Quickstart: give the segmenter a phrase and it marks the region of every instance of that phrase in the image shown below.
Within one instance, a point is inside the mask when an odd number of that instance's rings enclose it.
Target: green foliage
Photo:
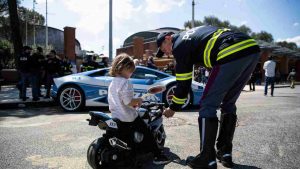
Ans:
[[[292,42],[289,42],[284,41],[280,42],[275,43],[280,46],[288,48],[293,50],[297,50],[297,48],[298,48],[296,43]]]
[[[251,35],[254,39],[261,40],[268,42],[270,42],[270,43],[274,41],[272,34],[269,33],[265,31],[262,31],[258,33],[252,33]]]
[[[203,22],[199,20],[195,20],[195,26],[208,25],[224,28],[228,28],[232,30],[237,32],[241,32],[246,34],[250,36],[250,35],[254,38],[258,40],[263,40],[267,42],[273,42],[273,36],[269,33],[265,31],[261,31],[260,33],[254,33],[250,28],[245,25],[237,26],[230,24],[230,22],[226,20],[225,21],[221,21],[221,20],[214,16],[205,16]],[[187,28],[191,28],[191,21],[188,21],[184,23],[184,27]]]
[[[239,27],[235,26],[230,24],[230,22],[226,20],[224,21],[219,20],[217,17],[213,16],[207,16],[206,18],[205,16],[203,22],[199,20],[195,20],[195,27],[205,25],[209,25],[218,27],[227,28],[232,29],[230,30],[242,32],[247,34],[250,35],[252,31],[251,30],[250,28],[245,25],[243,25]],[[184,27],[187,28],[191,28],[192,26],[191,21],[188,21],[184,23]]]
[[[33,25],[44,25],[45,21],[45,19],[43,15],[35,11],[35,12],[24,7],[19,6],[18,8],[18,14],[20,22],[20,28],[21,34],[23,39],[25,39],[25,34],[26,22],[27,24],[27,34],[28,36],[32,36],[33,32]],[[8,9],[7,0],[0,0],[0,35],[5,39],[11,41],[11,31],[9,17],[8,13]],[[18,5],[19,5],[20,1],[17,1]]]
[[[0,0],[0,15],[1,15],[6,12],[8,11],[8,0]],[[17,0],[17,5],[21,4],[20,3],[20,0]]]
[[[24,7],[19,7],[18,9],[18,13],[20,21],[22,22],[26,22],[32,25],[34,24],[37,25],[44,25],[45,21],[45,20],[44,16],[35,11],[33,13],[33,11],[28,9]]]
[[[0,49],[12,49],[12,44],[7,40],[0,40]]]
[[[194,23],[195,27],[204,25],[201,21],[197,20],[195,20]],[[187,28],[191,28],[192,26],[190,25],[192,25],[191,21],[188,21],[184,23],[184,27]]]
[[[12,43],[8,42],[10,41],[4,40],[0,40],[0,63],[3,67],[4,68],[14,68],[15,66],[14,62],[14,58],[12,54],[13,48]]]

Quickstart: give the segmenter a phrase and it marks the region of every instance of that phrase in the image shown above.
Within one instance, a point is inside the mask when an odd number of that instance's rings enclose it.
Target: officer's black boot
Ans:
[[[216,156],[215,148],[214,148],[218,126],[218,118],[203,118],[199,117],[198,120],[200,135],[201,141],[201,145],[200,150],[201,150],[200,154],[190,161],[188,163],[189,166],[194,169],[217,169]]]
[[[234,165],[234,163],[232,161],[232,142],[234,134],[237,118],[236,114],[230,113],[226,113],[222,112],[221,115],[220,126],[219,133],[216,146],[217,148],[217,159],[220,160],[220,161],[224,167],[232,168]]]

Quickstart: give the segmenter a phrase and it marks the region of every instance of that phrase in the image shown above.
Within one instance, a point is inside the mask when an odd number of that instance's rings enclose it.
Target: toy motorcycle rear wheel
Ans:
[[[101,152],[103,151],[104,147],[104,138],[101,137],[93,141],[90,145],[87,152],[87,159],[90,166],[94,169],[100,169],[105,168],[106,164],[104,164],[101,158]]]

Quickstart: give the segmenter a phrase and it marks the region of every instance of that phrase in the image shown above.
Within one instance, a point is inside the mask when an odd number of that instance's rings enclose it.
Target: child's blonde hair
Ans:
[[[127,54],[126,53],[122,53],[117,56],[116,57],[112,63],[112,66],[109,72],[110,75],[114,77],[120,75],[123,70],[128,70],[133,72],[135,69],[135,65],[132,58]]]

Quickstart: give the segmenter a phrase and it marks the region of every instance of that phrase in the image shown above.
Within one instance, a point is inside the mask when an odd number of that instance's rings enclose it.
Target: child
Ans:
[[[169,160],[162,152],[158,147],[155,141],[153,136],[150,132],[143,120],[139,117],[135,107],[142,105],[142,98],[133,98],[134,94],[133,87],[129,80],[128,80],[131,76],[135,69],[135,66],[132,58],[124,53],[117,56],[114,60],[111,67],[110,71],[110,75],[114,77],[109,87],[108,92],[108,97],[109,109],[112,114],[112,117],[119,120],[118,127],[120,135],[120,139],[128,143],[130,147],[134,146],[133,139],[133,135],[134,131],[138,131],[144,134],[144,138],[142,144],[151,146],[143,146],[146,147],[151,147],[151,151],[154,153],[154,157],[153,164],[165,164],[169,162]]]

